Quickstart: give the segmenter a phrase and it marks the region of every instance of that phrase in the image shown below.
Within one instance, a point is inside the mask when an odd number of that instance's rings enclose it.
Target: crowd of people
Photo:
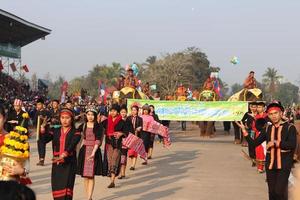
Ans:
[[[153,105],[146,104],[141,107],[134,105],[128,111],[126,105],[120,105],[115,103],[90,101],[82,105],[70,99],[62,102],[56,99],[46,102],[44,97],[35,98],[36,94],[31,92],[28,85],[21,84],[1,73],[0,86],[5,88],[10,83],[12,89],[8,96],[4,90],[0,94],[3,100],[0,107],[0,146],[3,145],[4,136],[15,127],[21,124],[23,112],[28,112],[30,116],[29,120],[22,124],[27,129],[31,127],[36,128],[36,132],[39,160],[37,165],[43,167],[45,163],[46,145],[52,141],[53,154],[51,180],[53,199],[72,199],[76,174],[83,178],[87,199],[92,199],[95,185],[95,176],[106,176],[110,178],[110,184],[106,187],[114,188],[117,179],[121,180],[125,178],[127,165],[133,172],[136,168],[137,160],[140,156],[143,160],[142,165],[146,165],[153,156],[153,151],[156,134],[149,132],[148,125],[154,122],[162,123],[165,127],[169,126],[170,121],[160,121]],[[230,131],[230,124],[233,124],[235,135],[235,143],[248,147],[248,155],[252,161],[252,165],[257,167],[259,173],[266,172],[270,199],[287,199],[287,190],[288,178],[295,160],[294,153],[297,143],[295,126],[292,125],[296,119],[300,119],[300,108],[290,107],[284,109],[280,102],[273,102],[267,105],[262,101],[249,102],[249,110],[244,116],[241,122],[224,122],[225,131]],[[143,157],[142,153],[124,145],[124,140],[133,137],[140,139],[147,157]],[[136,88],[137,80],[129,69],[129,75],[124,79],[120,79],[119,86]],[[26,166],[15,166],[8,169],[12,175],[28,176],[29,171]],[[254,73],[250,72],[249,76],[245,82],[245,89],[252,89],[255,85]],[[212,79],[208,79],[204,85],[206,89],[212,85]],[[149,92],[149,84],[143,87],[143,92]],[[162,136],[158,135],[160,141],[164,141]],[[20,93],[20,88],[24,87]]]
[[[11,103],[17,98],[22,99],[24,102],[24,106],[28,106],[38,97],[44,97],[48,94],[44,91],[42,92],[38,90],[36,91],[32,90],[28,82],[22,81],[18,81],[9,75],[0,71],[0,103],[4,103],[8,105],[8,106],[13,104]]]
[[[243,136],[248,143],[249,155],[253,162],[253,166],[257,166],[258,173],[266,172],[266,179],[268,186],[269,200],[288,200],[288,188],[289,178],[294,162],[300,158],[294,157],[297,146],[297,132],[296,128],[284,114],[284,108],[280,102],[274,101],[266,106],[264,102],[253,102],[249,104],[249,111],[241,122],[235,122],[240,129]]]
[[[16,98],[13,104],[12,110],[8,110],[2,106],[2,117],[0,121],[3,124],[0,130],[3,136],[20,124],[22,120],[22,115],[25,111],[30,113],[31,118],[22,125],[26,128],[33,127],[37,127],[38,138],[37,143],[39,158],[38,166],[44,166],[45,162],[46,148],[47,143],[52,141],[53,153],[52,176],[51,181],[54,199],[72,199],[73,194],[73,190],[76,174],[82,176],[88,199],[92,199],[95,176],[106,176],[110,177],[111,181],[107,188],[114,188],[116,179],[122,179],[126,177],[127,158],[130,158],[130,170],[135,170],[139,152],[129,149],[123,145],[123,140],[130,134],[140,138],[143,144],[147,157],[143,159],[143,165],[147,165],[153,154],[153,146],[155,135],[149,132],[143,124],[148,124],[154,121],[159,122],[159,118],[155,113],[154,106],[149,105],[145,105],[141,108],[134,104],[129,114],[126,105],[113,104],[110,106],[103,104],[90,103],[84,106],[75,106],[73,102],[69,100],[62,104],[57,100],[52,100],[47,106],[44,99],[40,98],[35,101],[34,107],[24,107],[22,100]],[[25,169],[20,171],[20,175],[29,171]],[[103,146],[104,152],[102,157],[101,146]],[[81,146],[79,150],[76,147]]]

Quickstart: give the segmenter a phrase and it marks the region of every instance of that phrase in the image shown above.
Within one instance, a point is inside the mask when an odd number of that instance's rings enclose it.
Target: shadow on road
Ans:
[[[177,151],[173,153],[155,158],[148,166],[141,168],[142,172],[137,172],[132,175],[132,180],[125,180],[121,184],[125,186],[131,185],[135,186],[133,188],[127,189],[122,190],[121,186],[119,191],[110,190],[112,193],[112,195],[100,199],[109,200],[117,199],[121,197],[132,196],[137,197],[133,199],[143,199],[152,200],[168,196],[175,193],[175,191],[182,189],[182,187],[178,186],[165,189],[157,192],[158,189],[168,187],[169,184],[173,184],[186,177],[185,175],[190,168],[193,168],[188,166],[199,154],[199,152],[195,150],[192,151]],[[142,169],[147,168],[144,170]]]

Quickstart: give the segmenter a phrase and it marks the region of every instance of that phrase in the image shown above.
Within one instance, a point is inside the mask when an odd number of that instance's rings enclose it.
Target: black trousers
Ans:
[[[46,144],[49,143],[44,140],[46,139],[44,139],[42,134],[41,133],[38,142],[37,140],[37,145],[38,149],[39,159],[44,159],[46,154]]]
[[[185,131],[186,129],[186,121],[182,121],[181,124],[182,131]]]
[[[267,179],[269,194],[269,200],[288,200],[288,180],[291,170],[291,169],[280,169],[269,170],[267,169],[266,171]]]
[[[46,150],[46,143],[41,139],[40,138],[37,142],[38,149],[39,159],[43,159],[45,158]]]
[[[231,122],[227,121],[225,121],[223,122],[224,130],[225,131],[230,131],[231,127]]]
[[[255,151],[255,147],[251,145],[248,145],[248,149],[249,155],[250,158],[255,159],[256,157]]]
[[[235,140],[236,139],[241,140],[241,130],[239,126],[234,122],[232,122],[234,129]]]
[[[147,153],[149,152],[150,144],[151,136],[150,138],[151,133],[143,131],[140,133],[140,137],[143,141],[144,146]]]
[[[255,159],[256,158],[255,147],[256,146],[248,145],[248,150],[250,158]],[[254,135],[253,136],[253,137],[251,135],[251,134],[253,134],[256,134],[254,132],[252,133],[252,131],[250,130],[248,130],[248,135],[249,133],[252,138],[253,140],[254,138],[254,136]]]

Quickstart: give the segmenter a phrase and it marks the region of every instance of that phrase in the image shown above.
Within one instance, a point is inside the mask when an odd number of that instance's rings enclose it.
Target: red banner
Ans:
[[[28,69],[27,65],[23,65],[25,66],[22,66],[23,70],[28,73],[29,71],[29,67]]]
[[[15,63],[11,63],[10,66],[13,72],[17,71]]]

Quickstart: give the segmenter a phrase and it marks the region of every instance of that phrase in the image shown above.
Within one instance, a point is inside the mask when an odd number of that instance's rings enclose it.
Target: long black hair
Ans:
[[[36,200],[36,196],[33,190],[24,185],[18,183],[14,181],[0,181],[0,192],[1,200],[9,200],[13,199],[18,200]]]
[[[96,133],[100,130],[98,129],[101,129],[101,123],[100,125],[97,121],[97,113],[96,113],[92,111],[89,111],[85,113],[92,112],[94,116],[94,119],[93,132]],[[85,122],[80,129],[82,132],[85,137],[85,135],[87,127],[87,117]]]
[[[0,113],[5,119],[6,115],[5,108],[4,106],[0,104]]]

